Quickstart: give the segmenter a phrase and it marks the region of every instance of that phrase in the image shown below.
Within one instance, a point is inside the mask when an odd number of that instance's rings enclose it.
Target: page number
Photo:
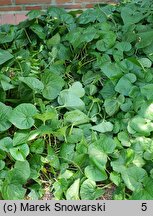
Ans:
[[[142,211],[146,211],[147,209],[147,203],[142,203],[141,208]]]

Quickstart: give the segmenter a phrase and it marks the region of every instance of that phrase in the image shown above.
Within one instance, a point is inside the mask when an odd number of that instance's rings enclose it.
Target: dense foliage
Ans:
[[[55,199],[97,199],[104,194],[105,188],[113,186],[115,190],[112,199],[153,199],[153,70],[152,66],[153,56],[153,8],[152,1],[145,0],[119,5],[100,5],[95,8],[84,11],[74,11],[68,12],[59,8],[50,8],[47,12],[37,11],[31,11],[28,15],[28,19],[16,26],[8,25],[0,26],[0,189],[1,199],[40,199],[43,195],[47,186]]]

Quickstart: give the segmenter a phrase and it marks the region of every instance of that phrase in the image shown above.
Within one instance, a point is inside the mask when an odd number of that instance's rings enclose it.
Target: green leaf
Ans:
[[[126,185],[130,190],[135,191],[136,191],[142,188],[142,184],[144,177],[148,176],[147,175],[146,171],[142,168],[141,167],[133,166],[134,167],[130,167],[124,170],[121,174],[124,181]]]
[[[88,116],[79,110],[74,110],[72,111],[66,112],[64,116],[64,120],[66,123],[70,123],[74,125],[78,125],[83,124],[89,122],[89,120]]]
[[[110,179],[115,185],[119,186],[120,182],[121,184],[121,179],[120,174],[117,173],[113,171],[113,172],[110,173]]]
[[[112,196],[113,200],[125,200],[126,199],[125,196],[125,185],[124,184],[120,184],[115,191],[114,190],[113,197]]]
[[[60,34],[58,33],[56,34],[48,40],[47,39],[47,44],[48,48],[52,48],[51,47],[56,45],[60,43]]]
[[[153,90],[153,84],[147,84],[143,86],[143,88],[142,86],[140,90],[143,96],[145,96],[148,100],[152,100],[153,98],[152,92]]]
[[[27,15],[29,19],[33,19],[39,17],[41,14],[42,16],[42,11],[38,10],[32,10],[28,12]]]
[[[91,145],[90,144],[88,151],[90,160],[91,160],[94,165],[95,166],[101,171],[103,171],[105,168],[105,166],[107,162],[107,154],[104,153],[99,147],[100,146],[95,146],[95,144]]]
[[[3,151],[8,153],[11,147],[12,148],[13,147],[13,143],[11,138],[10,137],[6,137],[0,140],[0,149],[3,150]]]
[[[17,147],[11,148],[10,151],[11,156],[16,160],[21,161],[25,161],[27,156],[28,156],[29,152],[29,148],[27,144],[22,144],[24,145],[21,145]]]
[[[10,25],[4,24],[2,29],[1,27],[0,38],[0,44],[12,42],[15,36],[15,34],[14,27]]]
[[[133,103],[132,103],[131,99],[127,98],[125,101],[125,103],[120,105],[120,109],[125,112],[131,111],[133,107]]]
[[[13,146],[21,145],[22,144],[27,142],[29,137],[29,131],[24,131],[26,130],[22,131],[19,131],[14,133],[13,142]]]
[[[107,162],[107,154],[109,154],[113,152],[116,146],[116,145],[113,139],[103,134],[104,135],[101,135],[100,139],[96,141],[91,144],[90,145],[88,151],[90,159],[97,168],[102,171],[104,169]]]
[[[59,178],[61,179],[65,178],[63,179],[70,179],[73,175],[74,173],[72,171],[68,170],[67,169],[64,173],[60,174]]]
[[[34,77],[19,77],[20,82],[21,81],[31,88],[32,90],[37,91],[41,91],[45,88],[44,87],[43,83],[36,78]]]
[[[143,118],[142,117],[137,115],[138,116],[136,116],[129,122],[129,126],[136,132],[141,133],[139,134],[148,136],[151,134],[149,133],[153,131],[153,124],[150,120]]]
[[[8,185],[7,181],[4,181],[2,189],[2,195],[4,200],[20,200],[24,199],[25,193],[26,193],[26,189],[23,188],[22,185],[18,184],[19,183],[14,184],[10,183]]]
[[[144,118],[146,118],[150,120],[153,120],[153,110],[152,112],[153,108],[153,103],[146,103],[142,104],[142,105],[138,113],[138,114]]]
[[[5,162],[2,160],[0,160],[0,171],[4,169],[3,168],[5,167]]]
[[[87,9],[86,11],[79,16],[78,22],[81,24],[87,24],[91,22],[95,22],[97,16],[96,12],[92,9]]]
[[[139,190],[135,190],[131,197],[131,200],[152,200],[153,198],[153,191],[152,178],[146,177],[145,179],[144,177],[143,184],[143,189],[142,186]]]
[[[58,98],[58,103],[64,107],[65,107],[70,110],[75,109],[84,110],[85,106],[84,102],[79,98],[82,97],[83,97],[85,93],[84,89],[83,88],[81,83],[80,82],[77,82],[73,83],[71,87],[68,89],[66,89],[60,92],[60,94]]]
[[[3,90],[6,91],[14,88],[15,86],[10,83],[11,81],[11,79],[9,77],[4,75],[5,74],[0,74],[0,78],[1,82],[0,80]]]
[[[44,150],[45,146],[45,144],[44,140],[40,138],[40,139],[35,140],[30,146],[30,151],[37,154],[42,154]]]
[[[80,191],[80,195],[82,200],[95,200],[100,197],[101,197],[104,192],[102,189],[98,188],[97,187],[95,181],[93,181],[89,179],[88,179],[84,181],[81,186]]]
[[[85,90],[83,88],[81,83],[77,81],[76,83],[75,81],[69,89],[69,91],[73,94],[74,94],[80,98],[84,96],[85,92]]]
[[[70,143],[77,143],[81,141],[83,137],[83,133],[82,129],[78,128],[74,128],[72,129],[71,127],[71,129],[68,136],[67,137],[67,142]]]
[[[117,100],[113,98],[109,98],[105,100],[104,105],[106,112],[109,116],[111,116],[115,114],[119,109],[119,104]]]
[[[50,146],[48,146],[47,149],[48,154],[47,155],[46,159],[47,159],[51,167],[53,167],[58,170],[60,169],[60,162],[58,156],[54,151],[54,149]]]
[[[2,132],[8,130],[11,126],[12,124],[9,122],[8,117],[12,109],[10,106],[6,106],[6,105],[0,102],[0,132]]]
[[[28,161],[24,160],[26,161],[16,161],[14,168],[12,172],[12,178],[13,178],[15,179],[11,181],[13,182],[17,182],[19,184],[25,184],[27,180],[30,176],[30,167]]]
[[[103,35],[103,39],[97,41],[96,46],[98,50],[103,52],[104,51],[108,50],[109,49],[114,45],[116,40],[116,36],[114,32],[110,31],[108,31]]]
[[[121,141],[122,145],[127,147],[131,146],[130,138],[127,132],[123,131],[121,132],[119,132],[118,135],[118,139]]]
[[[102,72],[110,79],[114,79],[119,78],[122,76],[122,72],[120,68],[116,65],[112,63],[106,63],[102,65],[101,68]]]
[[[61,76],[57,75],[56,75],[50,71],[46,71],[43,75],[42,78],[42,82],[44,85],[44,89],[42,93],[43,93],[43,97],[49,100],[52,100],[56,98],[59,94],[64,85],[64,81]]]
[[[71,144],[66,143],[62,144],[62,145],[60,149],[60,157],[65,160],[67,161],[65,162],[71,162],[72,161],[74,156],[74,152],[75,144]]]
[[[107,175],[104,169],[103,170],[99,170],[96,166],[92,165],[90,165],[86,167],[85,170],[85,176],[89,179],[93,181],[103,181],[107,179]]]
[[[121,8],[121,16],[125,25],[131,25],[137,23],[145,17],[145,16],[142,12],[141,14],[141,9],[140,12],[136,10],[135,5],[132,5],[134,7],[131,7],[131,5],[126,5],[128,6],[126,6]]]
[[[147,58],[141,58],[140,60],[139,58],[140,65],[141,63],[143,67],[146,68],[150,68],[152,64],[152,62]]]
[[[48,120],[52,120],[57,118],[57,110],[56,112],[55,108],[51,107],[48,109],[43,113],[42,114],[38,113],[34,116],[36,119],[40,119],[41,121],[46,122]]]
[[[125,52],[131,51],[130,50],[132,47],[130,43],[126,41],[122,41],[122,42],[117,43],[115,47],[119,50],[124,51],[122,52],[126,51]]]
[[[24,198],[26,191],[27,190],[22,187],[22,184],[25,184],[30,175],[30,169],[29,164],[27,161],[21,162],[22,161],[17,161],[15,164],[14,169],[9,171],[9,172],[3,184],[2,189],[2,195],[4,199],[9,200],[17,200],[24,199]]]
[[[91,129],[102,133],[109,132],[113,130],[113,124],[110,122],[102,121],[104,122],[102,122],[99,124],[94,126],[93,125]]]
[[[5,50],[0,49],[0,65],[1,65],[14,57],[11,53]]]
[[[66,192],[66,199],[69,200],[79,200],[79,193],[80,179],[76,179],[78,180],[75,180],[73,184],[70,186]]]
[[[118,172],[116,173],[121,173],[125,171],[126,167],[127,166],[132,163],[133,163],[134,158],[135,154],[133,150],[129,148],[127,150],[123,149],[125,150],[120,151],[120,155],[118,156],[116,160],[112,160],[111,162],[111,165],[114,171]]]
[[[46,38],[46,34],[44,32],[44,28],[40,25],[36,23],[35,23],[31,25],[30,28],[40,39],[44,40]]]
[[[95,144],[96,145],[100,147],[102,151],[103,150],[105,153],[109,154],[113,153],[114,149],[115,149],[116,145],[113,139],[110,137],[103,134],[103,135],[100,136],[100,139],[94,142]]]
[[[131,73],[130,75],[130,73],[125,75],[118,81],[118,82],[115,88],[115,92],[116,91],[126,96],[128,96],[130,92],[132,87],[133,87],[132,83],[136,81],[136,77],[135,75]]]
[[[65,90],[61,91],[59,96],[58,98],[58,102],[61,106],[65,107],[70,110],[76,109],[83,110],[84,110],[85,106],[84,102],[77,96],[75,96],[77,95],[72,93],[68,90]]]
[[[41,156],[37,154],[33,154],[29,161],[30,167],[30,178],[35,179],[33,180],[37,180],[38,179],[40,175],[40,171],[42,167],[42,165]]]
[[[6,153],[2,150],[0,148],[0,160],[4,160],[6,157]]]
[[[100,93],[104,99],[106,99],[114,96],[115,94],[114,86],[112,82],[110,81],[106,81],[101,91],[100,92]]]
[[[140,49],[148,46],[153,42],[153,31],[151,30],[149,31],[147,31],[138,33],[138,35],[140,39],[137,43],[136,46],[136,48]]]
[[[13,110],[9,115],[9,121],[17,127],[17,128],[22,129],[26,129],[30,128],[34,125],[34,121],[33,117],[37,112],[37,110],[35,106],[29,103],[24,103],[17,106],[17,107],[13,109]]]

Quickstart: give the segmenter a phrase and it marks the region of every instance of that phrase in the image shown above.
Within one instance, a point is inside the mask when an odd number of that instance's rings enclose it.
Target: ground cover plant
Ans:
[[[65,199],[69,200],[88,199],[94,200],[100,198],[105,192],[105,188],[114,187],[114,192],[112,198],[116,200],[132,199],[153,199],[153,70],[152,66],[153,56],[153,8],[152,1],[144,0],[118,5],[99,5],[94,8],[83,11],[72,11],[68,12],[59,8],[49,8],[47,12],[37,11],[29,12],[28,19],[16,26],[8,25],[0,26],[0,193],[1,199],[42,199],[46,187],[50,189],[54,199]]]

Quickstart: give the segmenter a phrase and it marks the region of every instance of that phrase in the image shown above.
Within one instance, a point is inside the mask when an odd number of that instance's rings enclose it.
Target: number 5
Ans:
[[[147,203],[142,203],[141,209],[142,211],[146,211],[147,209]]]

